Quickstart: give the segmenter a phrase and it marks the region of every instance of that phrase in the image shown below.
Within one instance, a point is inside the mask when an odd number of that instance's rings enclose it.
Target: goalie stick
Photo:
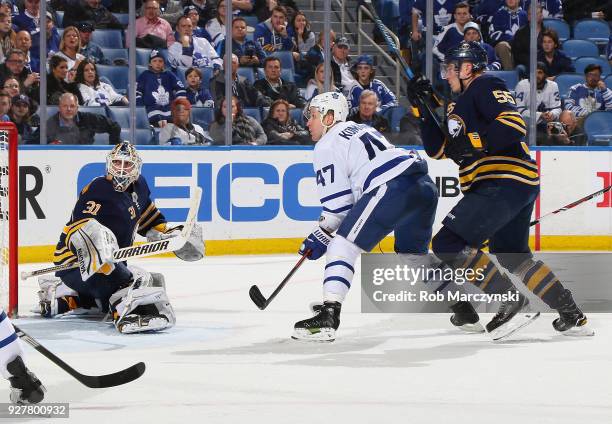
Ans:
[[[44,347],[35,339],[13,324],[16,334],[23,340],[51,361],[57,365],[81,383],[90,388],[106,388],[126,384],[142,376],[145,371],[146,367],[145,363],[140,362],[120,371],[110,374],[94,376],[81,374],[57,356]]]
[[[251,286],[249,291],[249,295],[251,299],[260,310],[264,310],[269,304],[278,294],[291,278],[294,274],[300,267],[311,252],[310,250],[307,250],[283,280],[273,292],[270,297],[266,299],[261,292],[259,288],[255,285]]]
[[[181,249],[187,241],[195,224],[202,194],[202,189],[199,187],[194,187],[194,196],[191,200],[190,207],[187,218],[182,227],[181,233],[178,236],[137,245],[130,246],[116,250],[113,254],[113,262],[118,262],[160,254],[175,251]],[[80,267],[79,261],[70,263],[54,266],[28,272],[25,271],[21,273],[21,279],[24,280],[28,278],[41,275]]]

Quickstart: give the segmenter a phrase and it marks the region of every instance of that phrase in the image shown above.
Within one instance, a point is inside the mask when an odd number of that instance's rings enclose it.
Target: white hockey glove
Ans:
[[[167,228],[166,223],[162,223],[152,228],[147,231],[146,236],[148,242],[156,241],[170,238],[178,236],[184,226],[180,225],[175,227]]]
[[[79,268],[83,281],[87,280],[95,273],[99,272],[109,275],[113,271],[115,267],[113,263],[113,252],[119,248],[116,237],[111,230],[104,226],[94,219],[90,219],[85,223],[77,228],[69,237],[68,241],[68,245],[77,257]]]

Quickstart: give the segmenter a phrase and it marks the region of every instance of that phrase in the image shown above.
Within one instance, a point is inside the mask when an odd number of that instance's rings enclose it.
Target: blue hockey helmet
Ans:
[[[477,71],[484,70],[488,63],[488,56],[486,50],[479,43],[472,41],[461,41],[458,46],[449,50],[445,56],[444,65],[456,64],[457,71],[463,62],[469,62],[473,64],[473,71]]]

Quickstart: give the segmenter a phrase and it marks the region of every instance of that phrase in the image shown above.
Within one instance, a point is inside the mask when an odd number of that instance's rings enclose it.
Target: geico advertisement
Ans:
[[[307,149],[201,149],[143,148],[140,152],[144,162],[142,172],[149,184],[154,200],[170,222],[182,222],[186,217],[192,185],[204,189],[198,219],[204,226],[206,239],[217,240],[256,238],[283,238],[302,237],[310,231],[321,210],[311,161],[312,151]],[[20,150],[20,245],[53,245],[68,219],[80,189],[95,177],[104,174],[107,148],[73,149],[57,150]],[[545,151],[541,154],[543,193],[540,209],[542,214],[601,188],[611,177],[611,152],[569,152]],[[594,201],[568,212],[566,217],[554,217],[542,227],[545,234],[609,234],[612,220],[610,207],[599,207]],[[457,176],[457,167],[450,161],[429,161],[430,175],[439,188],[440,196],[435,227],[439,228],[439,223],[461,196]],[[602,197],[600,201],[611,203]]]

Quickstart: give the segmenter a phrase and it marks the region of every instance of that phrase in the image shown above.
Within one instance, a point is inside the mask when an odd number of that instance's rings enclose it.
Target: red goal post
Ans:
[[[0,306],[6,311],[9,316],[16,316],[18,303],[18,147],[18,132],[13,122],[0,122],[0,221],[1,225],[0,242]]]

